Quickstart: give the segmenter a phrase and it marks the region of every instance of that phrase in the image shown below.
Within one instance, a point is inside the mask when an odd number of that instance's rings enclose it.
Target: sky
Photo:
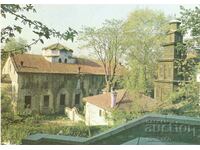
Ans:
[[[70,27],[76,30],[76,31],[80,31],[84,26],[96,27],[100,27],[103,22],[107,19],[120,19],[125,20],[132,11],[139,8],[150,8],[150,9],[163,11],[167,15],[175,16],[175,13],[177,17],[181,15],[179,13],[180,9],[180,5],[174,4],[171,5],[167,4],[158,5],[160,4],[149,5],[145,4],[146,5],[136,4],[97,4],[99,5],[80,4],[76,5],[68,4],[38,4],[34,5],[37,13],[25,13],[23,14],[32,19],[40,21],[47,25],[48,27],[53,28],[59,31],[63,32]],[[31,47],[31,53],[36,54],[41,54],[41,50],[42,48],[58,42],[74,50],[74,56],[87,56],[90,52],[85,49],[78,49],[81,43],[76,40],[72,43],[71,41],[67,41],[59,40],[55,38],[52,38],[49,40],[44,39],[44,44],[38,43]],[[20,37],[24,39],[29,43],[31,43],[33,38],[38,38],[31,31],[31,29],[26,26],[21,34],[16,34],[16,38]],[[2,28],[3,27],[14,24],[20,25],[24,26],[20,22],[16,22],[10,15],[6,19],[0,18]],[[186,8],[193,8],[196,6],[193,4],[191,5],[182,5]]]

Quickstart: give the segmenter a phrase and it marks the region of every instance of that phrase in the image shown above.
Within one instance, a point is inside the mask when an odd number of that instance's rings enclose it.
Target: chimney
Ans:
[[[112,89],[111,90],[111,108],[112,108],[116,105],[117,93],[117,92]]]

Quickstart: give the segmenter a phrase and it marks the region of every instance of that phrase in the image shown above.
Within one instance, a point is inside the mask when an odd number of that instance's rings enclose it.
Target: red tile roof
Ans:
[[[140,109],[140,110],[145,111],[151,111],[155,109],[159,104],[156,100],[150,97],[146,96],[145,95],[134,92],[130,92],[123,89],[121,90],[117,90],[117,99],[115,108],[118,108],[128,110],[132,110],[134,106],[132,105],[134,105]],[[102,94],[97,95],[83,98],[84,101],[90,103],[99,107],[107,110],[111,109],[111,94],[109,91],[108,93]]]
[[[106,93],[93,96],[91,96],[83,98],[84,100],[85,101],[89,103],[93,104],[101,108],[106,109],[110,109],[111,107],[111,93],[109,92]],[[126,92],[125,90],[117,90],[117,97],[116,104],[118,104],[121,100],[122,99]]]
[[[100,63],[86,59],[82,58],[76,58],[76,62],[75,64],[57,63],[52,63],[46,60],[42,55],[24,54],[16,54],[10,57],[15,67],[17,72],[21,72],[40,73],[49,73],[68,74],[78,74],[79,66],[80,68],[80,73],[85,74],[104,75],[104,69],[102,65]],[[116,75],[119,75],[125,70],[124,67],[120,66],[116,69]],[[23,65],[21,64],[23,61]]]
[[[46,60],[42,55],[24,54],[16,54],[10,57],[15,67],[17,72],[22,72],[41,73],[50,73],[69,74],[78,74],[78,69],[80,66],[80,73],[87,74],[93,74],[100,75],[104,75],[104,71],[103,67],[99,64],[95,62],[86,59],[78,58],[77,59],[76,64],[55,63],[52,63]],[[22,63],[23,61],[23,65]]]

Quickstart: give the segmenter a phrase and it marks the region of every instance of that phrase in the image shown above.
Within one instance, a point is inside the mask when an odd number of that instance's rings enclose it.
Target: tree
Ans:
[[[113,121],[114,123],[114,125],[118,125],[129,121],[139,117],[145,114],[146,113],[142,112],[142,110],[141,106],[138,105],[137,102],[133,102],[135,103],[129,104],[131,105],[131,109],[130,110],[120,109],[121,108],[113,109],[111,112],[111,117],[105,118],[109,121]]]
[[[110,87],[115,86],[115,82],[116,76],[115,78],[117,68],[119,65],[120,59],[125,49],[123,46],[123,35],[122,26],[123,22],[122,21],[113,19],[114,20],[107,20],[104,22],[102,27],[98,28],[86,27],[80,32],[80,36],[79,39],[85,43],[80,47],[85,48],[89,48],[94,50],[95,55],[101,63],[104,69],[105,74],[106,88],[108,92],[112,88]]]
[[[196,116],[200,116],[199,101],[199,83],[196,82],[196,76],[197,70],[199,70],[200,69],[199,58],[200,58],[198,52],[197,52],[196,56],[191,57],[188,55],[179,60],[178,61],[177,66],[179,74],[183,77],[182,83],[181,81],[176,92],[172,93],[171,98],[172,102],[181,106],[176,109],[175,108],[175,113],[179,113],[187,115]],[[189,32],[190,38],[185,40],[183,44],[177,45],[177,48],[184,57],[184,53],[192,50],[195,51],[200,45],[200,10],[197,6],[193,9],[186,9],[182,6],[180,6],[181,12],[180,11],[181,16],[180,19],[182,23],[180,29],[184,35]]]
[[[27,42],[27,41],[21,38],[15,39],[16,38],[11,38],[5,45],[2,51],[1,56],[2,61],[2,65],[4,64],[10,52],[15,53],[23,53],[27,51],[27,46],[26,48]]]
[[[8,51],[21,52],[22,53],[27,51],[26,47],[27,43],[27,41],[21,38],[15,39],[16,38],[11,38],[5,45],[3,49],[5,50],[3,51],[10,52]]]
[[[138,9],[131,13],[126,21],[124,25],[124,30],[126,37],[125,43],[128,47],[127,56],[128,54],[128,62],[130,70],[125,81],[125,85],[130,89],[134,89],[147,94],[153,93],[153,84],[155,76],[157,60],[161,55],[161,44],[165,37],[165,32],[167,28],[167,19],[163,13],[159,11],[156,11],[148,9]]]
[[[180,12],[181,16],[180,19],[182,23],[181,30],[183,34],[185,34],[189,32],[189,33],[192,38],[190,45],[190,47],[192,43],[194,45],[192,46],[199,45],[200,45],[200,9],[197,5],[194,9],[187,9],[182,6],[180,6],[181,11]]]
[[[25,16],[24,13],[27,12],[31,12],[36,13],[36,11],[33,5],[31,4],[22,5],[14,4],[1,4],[1,16],[4,18],[6,18],[8,14],[14,17],[15,19],[15,21],[19,21],[25,25],[28,25],[31,29],[32,27],[32,32],[38,36],[38,38],[37,39],[33,39],[33,42],[27,45],[27,49],[28,48],[32,45],[35,44],[40,41],[42,44],[44,38],[48,39],[52,37],[60,38],[65,40],[69,40],[70,39],[73,41],[74,38],[77,33],[76,31],[70,28],[63,33],[59,33],[61,32],[54,30],[56,29],[51,29],[45,25],[41,22],[36,20],[32,20]],[[1,43],[7,42],[10,38],[14,37],[16,32],[21,33],[23,29],[23,27],[15,24],[14,25],[10,25],[2,28],[1,31]]]
[[[181,63],[186,63],[188,68],[186,69],[194,71],[188,72],[186,76],[188,76],[187,80],[186,81],[184,77],[184,80],[179,83],[177,88],[176,91],[172,92],[167,100],[163,102],[162,107],[160,107],[161,112],[170,113],[181,115],[196,116],[200,116],[199,101],[199,87],[200,89],[199,83],[196,82],[196,70],[200,69],[200,65],[195,64],[193,58],[189,58],[191,59],[186,59]],[[182,74],[185,72],[183,71],[184,72],[179,72]]]
[[[200,70],[199,58],[199,54],[197,51],[196,56],[190,56],[189,53],[191,50],[194,51],[199,47],[200,37],[200,21],[199,17],[200,13],[200,9],[196,6],[195,9],[185,9],[185,8],[181,6],[181,13],[180,11],[181,17],[178,19],[180,19],[182,23],[180,27],[180,30],[184,36],[187,32],[188,34],[189,32],[190,38],[185,40],[184,43],[179,43],[176,47],[177,50],[182,57],[181,58],[176,60],[176,67],[178,74],[181,78],[182,79],[177,88],[176,91],[172,92],[169,97],[168,101],[165,102],[165,107],[160,111],[167,113],[172,113],[184,115],[195,116],[200,116],[199,101],[199,91],[200,85],[196,81],[196,74],[198,70]]]

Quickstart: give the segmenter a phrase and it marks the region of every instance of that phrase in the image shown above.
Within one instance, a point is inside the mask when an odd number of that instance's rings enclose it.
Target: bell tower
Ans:
[[[174,91],[175,87],[177,86],[181,79],[177,73],[175,66],[175,60],[179,58],[180,58],[180,56],[176,48],[177,43],[182,43],[183,41],[183,37],[181,33],[178,30],[181,23],[180,21],[176,20],[172,20],[169,23],[170,30],[167,32],[167,36],[166,41],[163,45],[163,48],[162,57],[158,60],[157,79],[155,82],[154,95],[155,99],[160,100],[160,101],[165,100],[170,93]]]

